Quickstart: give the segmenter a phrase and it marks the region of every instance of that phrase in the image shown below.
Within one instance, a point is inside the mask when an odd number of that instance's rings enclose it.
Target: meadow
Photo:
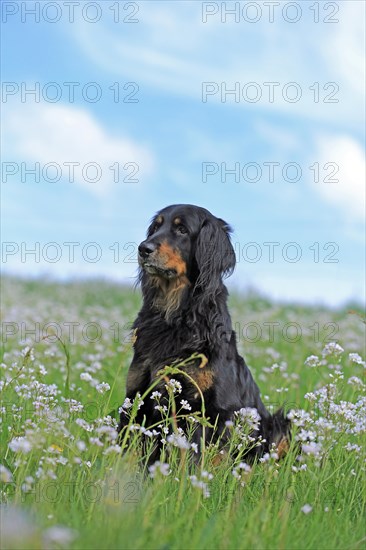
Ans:
[[[256,463],[248,466],[238,452],[236,460],[224,453],[217,462],[218,448],[208,447],[199,466],[190,459],[196,450],[169,418],[153,431],[131,423],[131,446],[122,454],[116,431],[118,410],[124,401],[124,382],[132,354],[130,326],[140,306],[140,291],[102,281],[64,283],[2,278],[1,433],[0,479],[1,483],[2,548],[139,549],[358,549],[365,548],[365,381],[365,316],[354,303],[337,310],[277,303],[255,293],[230,295],[230,309],[237,334],[238,344],[262,392],[263,400],[272,411],[284,404],[293,424],[293,440],[286,458],[279,461],[275,449]],[[141,440],[153,446],[154,438],[163,439],[167,452],[150,469],[138,451]],[[250,438],[250,425],[233,425],[233,445],[239,451]],[[180,402],[179,390],[171,394],[179,415],[191,416],[192,430],[196,423],[207,421],[200,415],[190,415],[189,405]],[[144,399],[156,398],[158,407],[159,396],[146,395]]]

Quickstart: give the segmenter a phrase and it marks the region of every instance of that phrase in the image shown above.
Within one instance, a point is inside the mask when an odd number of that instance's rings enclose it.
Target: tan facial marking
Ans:
[[[181,223],[181,218],[178,217],[173,220],[174,225],[180,225]]]
[[[178,252],[173,250],[165,241],[160,246],[159,251],[159,255],[164,263],[164,267],[170,269],[174,269],[177,273],[178,276],[184,275],[186,272],[186,264]]]
[[[158,254],[159,264],[166,269],[172,269],[176,271],[176,276],[170,279],[165,279],[162,277],[152,277],[151,279],[153,284],[160,289],[159,294],[155,297],[154,304],[157,308],[165,312],[165,317],[169,318],[170,314],[179,308],[182,294],[187,285],[189,285],[189,281],[186,275],[186,264],[178,252],[171,248],[165,240],[161,244],[158,250]]]

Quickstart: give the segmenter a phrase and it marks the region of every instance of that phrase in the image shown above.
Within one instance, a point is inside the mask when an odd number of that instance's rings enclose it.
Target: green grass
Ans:
[[[132,354],[129,328],[140,306],[140,292],[102,281],[63,284],[41,281],[12,280],[5,278],[3,282],[2,311],[2,407],[0,475],[2,493],[2,548],[156,548],[160,549],[221,548],[356,549],[365,547],[365,456],[364,452],[365,410],[365,385],[361,382],[364,366],[352,353],[363,355],[365,325],[362,314],[355,306],[337,310],[276,303],[255,294],[231,296],[230,307],[240,347],[261,389],[264,402],[273,409],[285,402],[288,409],[308,412],[303,422],[296,421],[294,440],[313,438],[315,453],[304,453],[300,462],[295,444],[283,461],[277,461],[275,456],[255,465],[246,473],[226,454],[218,465],[213,465],[218,449],[208,448],[201,466],[192,466],[189,456],[193,449],[186,450],[169,444],[169,466],[157,468],[152,478],[137,450],[139,440],[152,440],[135,429],[131,434],[132,442],[129,452],[121,454],[116,447],[114,413],[124,400],[124,382]],[[323,357],[322,352],[328,342],[338,342],[344,351],[328,350]],[[304,363],[310,355],[318,355],[320,362],[315,368]],[[171,435],[177,428],[166,418],[165,424]],[[188,414],[179,408],[179,396],[175,395],[178,414]],[[322,388],[323,393],[303,397]],[[237,445],[239,438],[235,435],[232,445]]]

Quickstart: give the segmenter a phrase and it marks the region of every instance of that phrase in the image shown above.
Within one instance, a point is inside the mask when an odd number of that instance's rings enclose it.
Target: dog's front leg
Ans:
[[[126,398],[132,403],[137,395],[139,393],[141,397],[145,393],[149,386],[150,380],[150,373],[149,366],[145,363],[140,361],[134,357],[128,372],[126,386]],[[129,422],[128,409],[126,405],[124,405],[120,413],[120,421],[118,427],[118,432],[122,432],[120,431],[129,424]],[[137,411],[136,422],[143,419],[144,414],[144,405]]]

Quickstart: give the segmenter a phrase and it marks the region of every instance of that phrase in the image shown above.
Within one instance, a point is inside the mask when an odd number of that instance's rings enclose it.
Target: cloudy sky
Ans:
[[[2,138],[2,247],[4,272],[58,277],[104,276],[132,283],[136,272],[136,245],[142,240],[148,221],[156,210],[174,202],[202,205],[231,224],[238,263],[230,284],[242,288],[252,287],[276,298],[335,304],[364,297],[365,160],[364,155],[364,3],[359,1],[335,2],[216,2],[182,1],[106,2],[2,2],[3,35]]]

